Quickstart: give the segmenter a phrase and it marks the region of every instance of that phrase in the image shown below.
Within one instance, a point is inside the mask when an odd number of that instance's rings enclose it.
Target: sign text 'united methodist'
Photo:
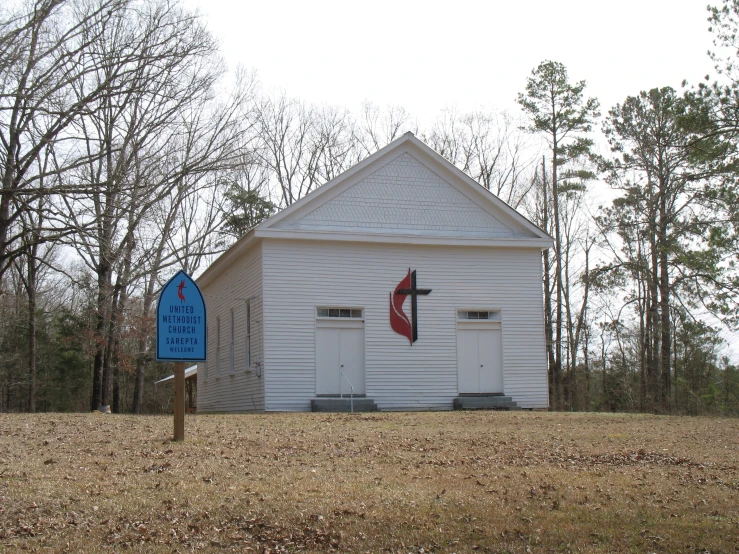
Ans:
[[[164,287],[160,295],[157,308],[156,322],[156,342],[157,352],[156,359],[160,361],[207,361],[207,320],[204,299],[196,283],[184,272],[180,270]]]

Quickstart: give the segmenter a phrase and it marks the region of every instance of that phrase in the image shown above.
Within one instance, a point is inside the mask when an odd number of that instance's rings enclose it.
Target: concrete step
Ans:
[[[453,400],[453,406],[455,409],[468,410],[482,409],[497,410],[519,410],[521,409],[511,397],[495,395],[493,396],[462,396],[458,397]]]
[[[460,393],[459,396],[466,398],[480,398],[499,397],[503,397],[506,395],[501,392],[496,392],[494,393]]]
[[[316,412],[350,412],[352,408],[352,402],[349,397],[340,398],[334,397],[319,397],[311,400],[311,411]],[[373,399],[364,397],[355,397],[353,400],[353,412],[374,412],[379,410]]]
[[[468,396],[458,396],[459,399],[465,402],[475,403],[498,402],[512,402],[512,397],[508,396],[501,395],[479,396]]]

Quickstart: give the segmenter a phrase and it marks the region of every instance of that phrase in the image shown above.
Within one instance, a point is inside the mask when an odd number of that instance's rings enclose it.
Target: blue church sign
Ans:
[[[205,304],[202,294],[197,285],[184,271],[180,271],[168,281],[162,290],[159,297],[156,316],[156,360],[161,361],[207,361],[207,320]]]

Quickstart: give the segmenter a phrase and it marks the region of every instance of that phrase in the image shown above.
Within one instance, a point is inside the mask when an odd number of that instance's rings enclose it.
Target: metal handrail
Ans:
[[[353,400],[354,388],[352,384],[343,372],[341,372],[341,377],[342,377],[346,380],[350,387],[350,413],[353,413]],[[340,396],[343,400],[343,383],[340,383]]]

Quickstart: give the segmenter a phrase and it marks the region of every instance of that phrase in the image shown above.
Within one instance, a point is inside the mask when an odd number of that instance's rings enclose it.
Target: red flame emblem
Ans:
[[[183,279],[179,285],[178,284],[177,291],[177,295],[181,302],[184,302],[186,298],[182,292],[182,290],[187,287],[185,287],[185,282]]]
[[[398,293],[398,291],[403,289],[407,290],[411,288],[411,270],[409,269],[407,275],[398,285],[393,293],[390,293],[390,318],[391,328],[397,333],[408,338],[410,344],[413,345],[413,327],[408,317],[404,312],[402,308],[406,298],[407,294]]]

